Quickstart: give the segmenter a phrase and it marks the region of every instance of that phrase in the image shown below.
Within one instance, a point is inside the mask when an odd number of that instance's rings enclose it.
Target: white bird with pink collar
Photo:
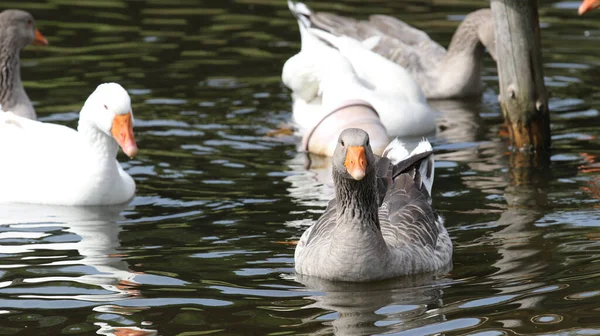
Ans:
[[[301,134],[314,132],[315,127],[319,132],[325,119],[331,126],[324,131],[331,135],[326,143],[320,138],[317,152],[310,147],[318,141],[314,138],[309,140],[308,151],[332,156],[338,136],[344,128],[355,127],[363,129],[370,135],[374,152],[379,154],[389,142],[388,136],[419,136],[434,133],[436,125],[436,111],[430,107],[420,87],[406,70],[371,50],[379,41],[377,37],[363,41],[359,41],[346,36],[337,36],[313,26],[310,21],[311,10],[305,4],[288,1],[290,9],[298,21],[302,43],[300,52],[286,61],[282,71],[282,82],[292,90],[294,122],[298,125]],[[351,105],[355,109],[351,112],[342,110]],[[345,123],[349,118],[353,120],[352,124]],[[354,101],[360,104],[348,104]],[[380,118],[380,125],[375,124]]]

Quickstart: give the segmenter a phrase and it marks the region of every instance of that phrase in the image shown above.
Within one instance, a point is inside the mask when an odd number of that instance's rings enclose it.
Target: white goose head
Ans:
[[[105,83],[98,86],[94,92],[87,99],[80,113],[79,128],[81,131],[83,125],[97,129],[109,137],[114,139],[121,148],[125,154],[131,158],[135,156],[138,150],[133,131],[133,116],[130,97],[126,90],[120,85],[116,83]]]

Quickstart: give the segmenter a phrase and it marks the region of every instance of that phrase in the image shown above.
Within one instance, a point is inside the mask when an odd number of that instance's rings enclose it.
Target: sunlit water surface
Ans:
[[[540,1],[546,83],[551,95],[553,150],[549,167],[531,171],[516,168],[503,137],[495,64],[487,56],[485,70],[486,90],[481,100],[433,103],[441,111],[437,135],[430,138],[437,152],[434,206],[444,215],[455,246],[454,268],[446,274],[397,279],[368,285],[335,284],[297,277],[293,271],[293,242],[320,215],[332,193],[327,162],[298,153],[294,136],[270,137],[266,133],[291,119],[290,96],[279,80],[282,63],[299,49],[298,29],[283,0],[143,1],[95,1],[49,0],[45,2],[0,1],[1,8],[18,6],[32,12],[51,45],[45,48],[28,47],[22,54],[22,78],[42,120],[75,126],[82,103],[99,83],[116,80],[129,90],[132,97],[140,155],[130,161],[120,153],[121,164],[138,181],[138,196],[125,208],[78,208],[2,205],[0,209],[0,334],[230,335],[337,334],[341,335],[394,334],[500,335],[507,334],[600,334],[600,143],[598,79],[600,75],[600,14],[576,17],[577,1],[562,2]],[[488,3],[480,1],[362,1],[310,2],[315,8],[363,18],[370,13],[390,13],[426,31],[445,46],[463,15]]]

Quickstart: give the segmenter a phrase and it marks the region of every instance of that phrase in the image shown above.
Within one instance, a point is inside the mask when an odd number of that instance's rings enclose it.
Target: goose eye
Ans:
[[[345,144],[343,140],[340,140],[340,144],[343,146],[345,146]]]
[[[28,19],[27,24],[30,25],[32,24],[32,20],[30,19]]]
[[[107,104],[106,106],[105,104],[103,105],[106,110],[108,110]]]

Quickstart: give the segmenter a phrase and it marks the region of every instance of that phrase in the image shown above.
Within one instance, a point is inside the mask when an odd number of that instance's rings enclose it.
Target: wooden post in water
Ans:
[[[512,144],[517,149],[525,150],[546,151],[550,148],[550,122],[547,93],[544,84],[537,0],[491,0],[491,8],[494,22],[500,93],[499,98],[505,120],[507,124]]]

